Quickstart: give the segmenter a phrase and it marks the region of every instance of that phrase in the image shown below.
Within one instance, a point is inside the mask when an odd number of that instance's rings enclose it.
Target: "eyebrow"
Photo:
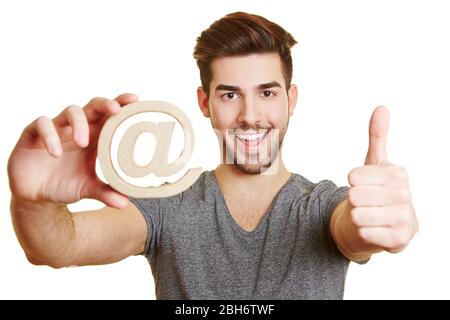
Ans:
[[[265,83],[258,85],[258,89],[260,90],[263,89],[267,89],[275,87],[277,87],[281,88],[280,82],[279,84],[277,81],[271,81],[273,82]]]
[[[224,84],[220,84],[216,86],[215,90],[218,91],[239,91],[241,90],[239,86],[229,85]],[[275,87],[277,87],[281,88],[281,87],[280,83],[276,81],[271,81],[273,82],[264,83],[257,86],[257,88],[258,90],[267,89]]]

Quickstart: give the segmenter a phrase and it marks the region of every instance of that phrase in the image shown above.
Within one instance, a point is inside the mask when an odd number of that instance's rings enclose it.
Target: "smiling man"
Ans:
[[[25,129],[10,157],[8,171],[12,193],[11,208],[17,236],[29,260],[35,264],[45,264],[57,268],[73,265],[107,264],[121,260],[131,255],[142,254],[148,259],[154,274],[157,299],[342,299],[348,261],[366,262],[372,254],[382,251],[398,252],[405,248],[418,229],[405,169],[388,163],[386,153],[386,141],[389,121],[387,108],[376,108],[369,123],[369,148],[364,166],[352,170],[349,174],[350,187],[338,187],[328,179],[314,184],[301,175],[290,172],[283,163],[281,148],[286,131],[297,102],[297,87],[291,83],[292,69],[291,48],[296,42],[292,36],[278,25],[260,16],[237,12],[226,16],[212,24],[197,40],[194,55],[199,67],[202,85],[197,91],[201,112],[209,118],[222,146],[222,163],[213,171],[204,172],[189,189],[173,197],[154,199],[128,199],[99,180],[95,174],[96,147],[100,130],[107,118],[120,112],[120,107],[136,101],[136,95],[124,94],[115,99],[95,98],[83,108],[71,105],[54,119],[40,117]],[[94,198],[106,204],[104,209],[72,214],[66,206],[83,198]]]
[[[209,95],[202,86],[198,90],[199,104],[204,115],[210,117],[213,126],[223,142],[222,155],[230,154],[232,160],[228,161],[222,156],[222,163],[233,164],[244,173],[264,173],[277,159],[279,149],[287,129],[288,119],[292,114],[296,102],[297,94],[295,84],[286,90],[286,81],[280,71],[284,68],[277,53],[262,53],[243,56],[224,57],[216,58],[210,67],[213,74],[218,74],[210,82]],[[243,73],[246,77],[239,77]],[[236,83],[232,85],[223,83]]]

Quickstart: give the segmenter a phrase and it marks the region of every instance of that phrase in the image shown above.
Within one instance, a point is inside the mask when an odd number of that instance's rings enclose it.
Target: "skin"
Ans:
[[[347,199],[337,206],[333,214],[330,224],[330,229],[340,251],[351,260],[358,261],[365,261],[373,254],[384,250],[392,253],[396,253],[404,250],[420,227],[413,207],[408,175],[405,168],[388,162],[387,157],[387,137],[389,126],[389,113],[387,107],[379,106],[373,112],[369,125],[369,144],[364,166],[351,170],[348,175],[348,180],[351,187]]]
[[[280,71],[282,67],[281,62],[277,54],[267,54],[265,55],[251,55],[243,57],[219,58],[212,62],[213,78],[210,85],[210,94],[209,98],[200,86],[197,91],[200,108],[205,117],[209,117],[213,128],[223,137],[225,148],[231,151],[234,156],[234,165],[244,173],[251,174],[257,174],[261,172],[263,166],[272,163],[278,155],[278,153],[271,154],[267,159],[257,159],[258,149],[264,148],[260,143],[257,148],[244,147],[239,139],[235,138],[236,133],[242,134],[264,132],[268,131],[269,137],[264,142],[271,141],[278,138],[281,146],[288,124],[288,119],[293,113],[297,99],[297,88],[293,84],[287,90],[285,81]],[[239,151],[245,154],[245,163],[238,163],[236,159]],[[237,74],[245,74],[246,77],[239,78]],[[238,148],[233,148],[233,142],[238,144]],[[256,163],[252,164],[249,158],[253,158]],[[272,129],[279,129],[279,135]]]
[[[126,197],[118,193],[102,182],[95,176],[95,163],[97,142],[100,130],[107,118],[120,112],[121,106],[137,101],[137,96],[132,94],[124,94],[114,99],[94,98],[83,108],[73,105],[66,108],[54,119],[40,117],[26,127],[13,150],[8,162],[8,173],[11,192],[11,210],[13,223],[18,239],[31,263],[39,265],[45,264],[57,268],[74,265],[102,264],[114,262],[143,251],[147,231],[144,219],[135,207],[129,204]],[[99,200],[108,206],[100,210],[81,212],[74,215],[67,209],[67,204],[75,202],[83,198],[90,198]]]
[[[227,57],[216,59],[211,65],[213,77],[210,86],[209,97],[200,86],[197,91],[199,106],[204,116],[209,118],[214,129],[225,137],[226,148],[231,148],[230,144],[237,139],[226,132],[252,133],[260,129],[266,130],[270,129],[266,142],[278,137],[273,129],[279,129],[280,146],[288,125],[288,118],[293,115],[297,100],[297,87],[293,84],[287,89],[283,75],[281,62],[278,54],[258,54],[239,57]],[[255,164],[228,164],[224,162],[217,167],[215,172],[231,214],[238,224],[246,231],[252,231],[266,211],[276,193],[286,182],[290,175],[283,162],[281,152],[270,155],[271,161],[278,157],[279,167],[274,174],[266,175],[258,174],[265,163],[259,161]],[[246,148],[240,144],[246,159],[253,157],[264,144],[260,144],[257,148]]]
[[[95,174],[96,147],[100,130],[107,118],[120,112],[122,106],[138,100],[136,95],[124,94],[114,99],[94,98],[85,107],[69,106],[53,119],[41,117],[25,128],[10,157],[8,164],[8,175],[12,195],[11,202],[12,219],[17,236],[30,262],[39,265],[43,264],[58,268],[68,266],[112,263],[143,251],[147,234],[146,223],[138,210],[127,198],[99,180]],[[395,252],[403,250],[419,228],[411,200],[408,178],[405,169],[386,162],[386,141],[388,122],[387,108],[379,107],[373,113],[369,128],[369,148],[365,165],[350,172],[349,181],[351,187],[348,198],[334,210],[329,228],[341,252],[351,260],[364,260],[373,253],[384,250]],[[279,129],[281,143],[297,101],[297,89],[295,85],[286,87],[278,54],[259,54],[215,59],[212,64],[213,77],[209,97],[200,87],[197,92],[200,111],[210,119],[212,126],[224,135],[228,129],[246,132],[269,129]],[[215,172],[233,217],[247,231],[254,229],[273,197],[291,175],[284,165],[280,151],[252,164],[219,164]],[[104,209],[71,214],[66,205],[84,198],[97,199],[106,205]],[[268,175],[258,174],[263,166],[279,159],[279,166],[275,173]],[[249,210],[238,210],[247,203],[261,203],[253,210],[256,214],[243,216]],[[246,158],[252,158],[259,147],[241,149]],[[236,138],[232,136],[225,139],[224,146],[229,146]],[[277,84],[262,88],[262,84]],[[257,190],[250,195],[246,190]]]

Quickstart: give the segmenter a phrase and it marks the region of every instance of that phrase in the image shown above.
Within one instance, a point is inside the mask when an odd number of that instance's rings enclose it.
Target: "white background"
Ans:
[[[368,141],[367,136],[368,121],[374,106],[384,103],[392,113],[388,144],[389,161],[407,168],[421,229],[406,251],[398,255],[378,254],[365,266],[351,264],[346,284],[345,299],[385,299],[450,298],[450,271],[448,189],[450,155],[449,151],[450,67],[450,7],[447,1],[180,1],[0,1],[0,128],[1,132],[0,227],[0,298],[123,298],[154,299],[154,287],[150,269],[144,257],[133,257],[112,265],[55,270],[29,264],[14,235],[9,216],[9,192],[6,173],[7,158],[23,128],[40,115],[55,116],[69,104],[83,105],[94,96],[114,97],[123,92],[135,92],[143,99],[155,99],[168,101],[182,108],[193,122],[197,136],[195,154],[192,165],[212,170],[219,158],[212,155],[211,148],[216,145],[208,120],[202,117],[197,107],[195,91],[200,82],[192,51],[197,35],[214,21],[229,12],[244,11],[260,14],[282,25],[300,42],[293,51],[294,65],[294,82],[299,86],[300,98],[287,135],[284,155],[288,168],[316,182],[327,178],[340,185],[347,185],[347,174],[352,168],[363,164]],[[99,207],[98,203],[84,201],[75,206],[80,209]]]

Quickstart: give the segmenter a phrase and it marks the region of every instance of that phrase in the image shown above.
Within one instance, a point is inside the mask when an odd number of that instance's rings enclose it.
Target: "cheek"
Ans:
[[[211,116],[213,125],[215,128],[220,129],[233,128],[235,127],[235,123],[238,116],[238,115],[234,109],[235,108],[224,108],[216,107],[218,108],[213,107]]]
[[[287,122],[288,117],[288,113],[287,106],[280,106],[282,105],[274,107],[268,108],[267,107],[265,115],[268,122],[270,123],[275,127],[280,127],[284,126]]]

